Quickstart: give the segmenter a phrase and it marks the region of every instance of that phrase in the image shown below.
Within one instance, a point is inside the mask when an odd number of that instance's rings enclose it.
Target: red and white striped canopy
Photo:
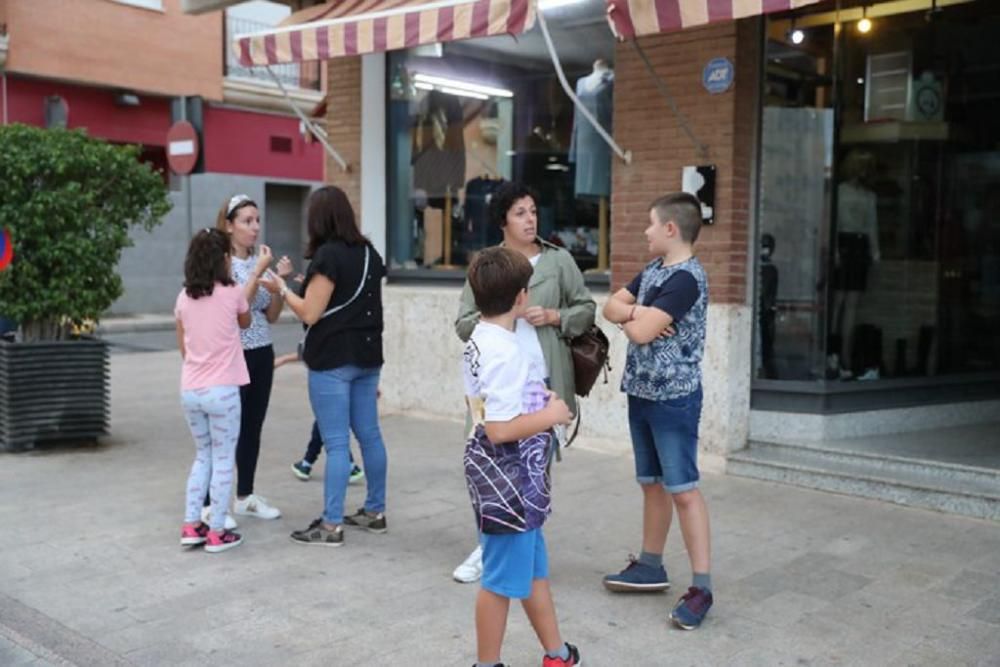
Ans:
[[[238,37],[233,45],[243,66],[271,65],[325,59],[408,48],[425,44],[506,34],[519,34],[531,28],[535,20],[534,0],[341,0],[316,6],[294,13],[278,27],[268,31]]]
[[[608,19],[614,33],[621,39],[628,39],[655,33],[675,31],[690,27],[754,16],[767,13],[789,10],[816,3],[820,0],[606,0],[608,7]]]
[[[425,44],[506,34],[517,35],[530,29],[535,21],[535,0],[336,0],[294,13],[279,26],[271,30],[238,37],[232,44],[243,66],[274,65],[402,49]],[[609,24],[617,37],[624,39],[796,8],[816,3],[820,0],[607,0]]]

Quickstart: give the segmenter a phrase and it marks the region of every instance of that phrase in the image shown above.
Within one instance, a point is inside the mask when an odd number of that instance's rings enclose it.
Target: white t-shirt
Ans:
[[[479,322],[466,345],[463,361],[463,371],[466,395],[483,401],[485,420],[502,422],[511,420],[522,414],[533,412],[543,406],[546,392],[544,364],[540,366],[537,360],[525,353],[516,334],[496,324]]]
[[[542,369],[543,378],[549,378],[549,373],[540,344],[535,327],[526,320],[522,318],[517,318],[515,326],[515,332],[522,350],[535,363]],[[537,266],[538,262],[541,257],[540,253],[529,259],[533,267]]]

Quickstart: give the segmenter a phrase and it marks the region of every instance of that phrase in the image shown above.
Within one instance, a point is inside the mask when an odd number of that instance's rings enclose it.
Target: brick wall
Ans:
[[[328,61],[328,101],[326,122],[330,145],[349,163],[350,171],[345,173],[331,157],[326,156],[326,182],[342,188],[346,193],[355,210],[356,217],[361,222],[361,57],[343,57]]]
[[[32,0],[0,3],[6,6],[6,21],[10,40],[7,67],[9,72],[62,80],[122,88],[165,95],[200,95],[212,101],[222,100],[223,46],[222,12],[215,12],[200,16],[187,16],[180,11],[180,0],[165,0],[162,12],[106,1]]]
[[[611,247],[612,285],[617,290],[651,259],[642,233],[648,223],[648,205],[659,195],[680,189],[683,165],[714,164],[717,169],[715,225],[702,229],[696,251],[709,272],[712,302],[726,304],[749,304],[747,293],[749,231],[751,222],[751,171],[757,112],[757,86],[760,51],[757,19],[644,38],[639,42],[660,78],[664,80],[693,133],[709,150],[704,158],[684,132],[633,47],[627,43],[617,45],[614,120],[614,134],[619,143],[634,154],[631,166],[616,160],[613,171]],[[704,64],[716,57],[727,57],[736,67],[734,87],[724,94],[711,95],[701,86]]]

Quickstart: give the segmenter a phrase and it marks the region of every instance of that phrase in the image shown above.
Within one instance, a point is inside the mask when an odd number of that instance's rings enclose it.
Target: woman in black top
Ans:
[[[302,359],[309,368],[309,397],[327,452],[324,485],[324,512],[306,529],[292,533],[293,542],[339,547],[343,542],[342,523],[381,533],[386,531],[385,504],[387,459],[377,414],[377,391],[383,358],[381,280],[385,274],[383,259],[358,228],[353,209],[344,191],[332,185],[316,190],[309,199],[307,224],[309,239],[306,255],[311,261],[300,294],[293,293],[279,276],[272,277],[272,285],[286,300],[291,310],[307,325]],[[360,443],[367,484],[366,504],[353,515],[344,517],[344,500],[351,468],[348,455],[350,430]]]

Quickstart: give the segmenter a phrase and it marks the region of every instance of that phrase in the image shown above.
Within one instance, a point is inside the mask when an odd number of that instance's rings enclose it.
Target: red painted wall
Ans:
[[[298,180],[323,181],[323,147],[318,142],[306,143],[299,131],[299,121],[295,118],[243,110],[206,106],[204,111],[203,144],[206,172],[239,174]],[[123,107],[115,104],[113,90],[7,75],[8,122],[44,126],[44,98],[57,94],[66,100],[69,108],[68,123],[70,128],[87,128],[90,135],[119,143],[134,143],[163,147],[171,121],[170,98],[140,96],[141,104],[137,107]],[[291,147],[290,153],[272,151],[272,136]]]
[[[323,181],[323,147],[318,142],[306,143],[299,131],[299,119],[234,109],[208,107],[205,112],[204,129],[205,170],[209,172],[278,177],[291,179]],[[272,137],[291,142],[291,152],[272,152]]]
[[[89,135],[120,143],[140,143],[151,146],[163,146],[170,123],[170,106],[168,98],[140,96],[141,106],[133,107],[117,106],[114,101],[115,94],[113,90],[80,86],[45,80],[7,76],[7,96],[8,122],[44,126],[44,100],[47,96],[60,95],[68,104],[68,127],[73,128],[87,128]]]

